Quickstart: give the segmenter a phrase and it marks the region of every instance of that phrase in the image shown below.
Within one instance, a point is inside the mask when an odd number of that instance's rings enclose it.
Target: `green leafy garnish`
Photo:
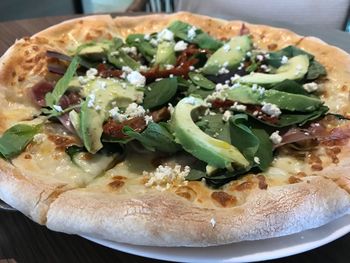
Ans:
[[[2,157],[8,160],[20,154],[31,141],[36,134],[40,131],[42,125],[32,125],[34,126],[23,124],[18,124],[13,126],[7,130],[5,132],[0,139],[0,153]]]
[[[135,70],[139,69],[140,65],[140,64],[124,52],[125,51],[120,50],[119,51],[115,51],[108,54],[107,56],[108,62],[109,62],[113,65],[118,68],[122,68],[123,66],[128,67],[129,67],[133,70]]]
[[[201,48],[213,50],[215,51],[223,45],[222,42],[215,39],[206,33],[202,30],[198,28],[196,28],[191,25],[181,21],[174,21],[168,28],[169,30],[173,32],[176,37],[191,43],[195,43],[196,44]],[[194,34],[193,35],[188,33],[189,30],[194,30]]]
[[[152,151],[156,151],[156,150],[164,152],[173,153],[182,148],[179,144],[175,143],[173,135],[161,124],[150,122],[145,130],[141,133],[136,132],[129,127],[124,127],[122,132],[131,138],[138,140],[146,149]]]
[[[126,39],[126,43],[130,45],[131,46],[135,46],[140,53],[145,57],[148,62],[151,62],[156,53],[157,49],[157,48],[152,45],[148,40],[145,40],[145,35],[143,34],[130,34]]]
[[[59,80],[55,86],[53,91],[46,94],[45,99],[46,105],[51,108],[55,105],[57,105],[60,99],[64,94],[67,90],[69,86],[69,83],[72,79],[79,65],[80,59],[77,55],[72,60],[66,72],[63,77]]]
[[[201,74],[199,73],[191,72],[187,75],[189,75],[189,77],[194,84],[199,86],[204,89],[209,90],[214,90],[216,85],[211,81],[205,77]]]
[[[163,105],[167,104],[175,95],[177,91],[177,78],[166,78],[159,81],[154,82],[145,88],[143,104],[144,108],[150,109]]]

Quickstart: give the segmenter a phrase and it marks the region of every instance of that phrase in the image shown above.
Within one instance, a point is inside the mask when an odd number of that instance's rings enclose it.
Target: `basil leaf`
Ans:
[[[249,117],[245,114],[236,114],[229,119],[230,124],[231,144],[237,148],[244,156],[248,160],[253,163],[254,158],[259,147],[259,140],[254,134],[251,129],[247,128],[249,127],[245,125]]]
[[[151,62],[156,53],[157,49],[157,48],[153,46],[150,42],[144,39],[144,34],[129,34],[125,42],[131,46],[135,46],[140,53],[145,57],[148,62]]]
[[[38,133],[42,125],[37,125],[33,126],[24,124],[18,124],[14,126],[5,131],[5,132],[0,139],[0,155],[6,159],[10,159],[16,156],[21,153],[30,142],[33,139],[34,135]]]
[[[108,53],[107,57],[108,61],[109,62],[113,65],[118,68],[122,68],[124,66],[129,67],[133,70],[135,70],[139,69],[140,65],[138,62],[133,59],[123,51],[119,50],[120,51],[115,51],[115,53]]]
[[[177,78],[166,78],[152,83],[147,87],[145,89],[144,94],[143,107],[147,109],[151,109],[165,104],[169,102],[175,95],[177,91]]]
[[[255,154],[255,156],[259,158],[259,164],[257,164],[258,167],[263,171],[264,171],[269,168],[270,165],[273,160],[273,145],[266,131],[262,129],[254,129],[253,127],[252,132],[259,141],[259,146]]]
[[[156,150],[164,152],[173,153],[181,149],[181,147],[179,144],[175,143],[173,135],[163,126],[154,122],[150,122],[145,130],[141,133],[136,132],[129,127],[123,127],[123,133],[132,138],[137,140],[147,149],[151,151],[156,151]]]
[[[306,77],[307,80],[312,80],[316,79],[321,76],[325,76],[327,74],[326,70],[323,65],[316,61],[317,60],[312,60],[312,62],[310,63]]]
[[[216,86],[215,83],[214,83],[205,77],[201,74],[199,73],[191,72],[187,75],[189,75],[189,77],[194,84],[197,85],[206,90],[211,90],[215,89]]]
[[[188,32],[193,26],[187,23],[180,21],[174,21],[168,28],[169,30],[173,32],[176,37],[191,43],[193,43],[197,44],[200,48],[209,49],[214,51],[221,47],[223,45],[222,42],[215,39],[203,31],[203,30],[196,28],[193,37],[189,36]]]
[[[69,84],[73,77],[79,65],[80,59],[77,55],[72,60],[65,74],[64,75],[56,84],[53,91],[46,94],[45,99],[46,105],[52,108],[53,106],[57,104],[68,88]]]

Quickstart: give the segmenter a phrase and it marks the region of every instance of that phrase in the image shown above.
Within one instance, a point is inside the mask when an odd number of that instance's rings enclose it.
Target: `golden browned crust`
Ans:
[[[46,179],[21,172],[18,168],[0,160],[0,197],[37,222],[47,224],[49,228],[63,232],[94,236],[115,241],[146,245],[179,246],[203,246],[223,244],[245,240],[254,240],[285,235],[322,225],[350,211],[349,176],[346,174],[350,161],[344,154],[337,168],[328,173],[326,168],[315,176],[305,176],[296,179],[286,176],[286,185],[273,186],[263,180],[242,182],[235,191],[244,193],[244,198],[218,191],[215,195],[203,188],[203,184],[197,183],[181,187],[173,192],[160,192],[153,190],[137,191],[127,194],[120,190],[128,185],[129,181],[119,178],[115,178],[103,187],[98,186],[76,189],[77,185],[63,180]],[[1,113],[0,128],[1,132],[17,121],[33,115],[37,110],[25,95],[26,89],[41,79],[52,77],[46,71],[47,61],[44,53],[49,49],[70,53],[82,42],[117,35],[124,37],[131,33],[150,33],[161,30],[173,20],[180,19],[202,28],[216,37],[230,37],[238,34],[243,21],[227,21],[185,13],[178,13],[173,15],[157,15],[137,17],[118,17],[114,19],[109,16],[95,16],[75,19],[57,25],[41,32],[30,38],[17,41],[0,60],[0,91]],[[245,23],[260,48],[269,49],[279,49],[289,45],[297,45],[315,55],[317,60],[324,64],[329,72],[326,84],[329,94],[323,98],[334,111],[341,113],[348,112],[348,91],[350,76],[350,56],[344,52],[310,37],[303,38],[288,30]],[[205,207],[206,199],[215,201],[215,206]],[[331,104],[335,99],[339,99],[341,103]]]

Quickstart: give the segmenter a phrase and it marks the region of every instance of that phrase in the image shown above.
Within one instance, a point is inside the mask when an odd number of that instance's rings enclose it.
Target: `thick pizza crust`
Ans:
[[[302,182],[280,186],[269,186],[267,190],[253,189],[243,204],[230,208],[209,208],[193,203],[170,192],[149,191],[145,194],[138,193],[122,194],[118,192],[109,192],[88,188],[72,189],[74,184],[58,182],[53,179],[48,181],[20,172],[19,169],[1,160],[0,165],[0,198],[7,202],[37,222],[44,224],[54,230],[98,237],[115,241],[146,245],[173,246],[203,246],[223,244],[245,240],[253,240],[281,236],[320,226],[350,212],[350,197],[345,186],[337,182],[341,175],[348,180],[349,176],[344,172],[350,162],[345,157],[338,174],[333,174],[328,180],[327,175],[303,177]],[[118,17],[113,19],[109,16],[95,16],[75,19],[59,24],[41,32],[30,38],[17,41],[0,60],[1,117],[0,126],[1,132],[14,123],[33,115],[37,110],[25,95],[25,90],[40,79],[53,77],[46,72],[47,60],[44,54],[49,48],[68,53],[81,43],[95,39],[117,36],[125,37],[131,33],[150,33],[161,30],[173,20],[180,19],[202,28],[216,37],[230,37],[238,34],[243,22],[239,21],[226,21],[182,12],[172,15],[156,15],[136,17]],[[342,97],[333,110],[341,113],[348,113],[348,85],[350,80],[350,56],[341,50],[309,37],[304,38],[288,30],[245,23],[259,47],[266,49],[279,49],[289,45],[297,45],[314,54],[319,61],[325,65],[328,71],[329,86],[334,87],[325,98],[330,105],[338,95]],[[22,59],[27,56],[27,60]]]

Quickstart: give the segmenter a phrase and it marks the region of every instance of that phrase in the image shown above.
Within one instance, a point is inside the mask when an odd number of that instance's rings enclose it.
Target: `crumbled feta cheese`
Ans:
[[[318,84],[314,82],[310,82],[312,83],[307,83],[303,85],[303,87],[306,91],[310,93],[318,90],[319,88]]]
[[[231,105],[231,109],[239,111],[245,111],[247,107],[244,105],[240,104],[239,105],[236,101],[232,107]]]
[[[263,112],[273,117],[277,117],[281,114],[281,110],[274,104],[268,103],[264,103],[262,109],[261,107],[262,112]]]
[[[149,68],[147,66],[143,65],[141,65],[139,69],[141,70],[139,71],[147,71]]]
[[[251,57],[252,54],[249,50],[247,53],[246,51],[246,56]]]
[[[174,36],[173,32],[168,29],[163,29],[162,31],[157,34],[158,41],[173,41],[174,37]]]
[[[227,122],[230,118],[232,115],[231,111],[226,110],[223,115],[222,118],[223,121]]]
[[[127,75],[127,79],[129,82],[130,83],[138,87],[142,87],[144,86],[146,82],[146,78],[141,74],[137,71],[133,71]]]
[[[225,44],[223,47],[223,49],[225,52],[229,52],[231,49],[230,45],[229,44]]]
[[[87,84],[88,80],[89,79],[84,78],[84,76],[80,76],[79,75],[78,80],[81,85],[83,85]]]
[[[133,70],[128,66],[122,66],[122,71],[127,73],[131,73]]]
[[[132,46],[130,47],[123,47],[120,49],[126,53],[131,53],[129,54],[137,55],[137,51],[136,47]]]
[[[269,72],[270,70],[270,68],[266,65],[264,64],[259,67],[265,71],[265,72]]]
[[[188,30],[187,35],[187,36],[191,41],[195,36],[196,38],[196,29],[198,29],[194,26],[193,26]]]
[[[189,69],[191,71],[192,71],[196,68],[194,66],[190,66]]]
[[[95,79],[95,77],[98,73],[97,69],[93,68],[90,68],[90,69],[86,71],[86,75],[89,81],[90,80]]]
[[[170,188],[171,183],[172,184],[181,184],[185,181],[185,177],[189,174],[190,170],[190,166],[185,166],[183,170],[181,166],[182,165],[175,165],[175,167],[174,167],[159,165],[154,172],[148,172],[144,171],[143,174],[144,176],[148,177],[148,181],[145,184],[146,188],[147,187],[157,186],[156,187],[156,189],[163,190]]]
[[[174,110],[174,108],[172,104],[170,103],[168,103],[168,109],[171,115],[173,114]]]
[[[288,61],[288,57],[286,56],[282,56],[281,60],[281,64],[286,64]]]
[[[188,45],[187,43],[182,40],[180,41],[179,41],[175,44],[174,49],[174,51],[182,51],[186,49]]]
[[[270,54],[268,53],[264,55],[266,59],[269,59],[270,58]]]
[[[174,76],[175,75],[171,74],[170,73],[169,78],[173,78]]]
[[[150,41],[150,44],[154,46],[157,46],[158,45],[158,41],[156,39],[152,38]]]
[[[265,92],[265,88],[264,87],[260,87],[260,85],[257,90],[260,96],[263,96]]]
[[[263,61],[264,58],[262,54],[261,56],[260,54],[256,56],[257,60],[259,61]]]
[[[153,117],[149,115],[145,115],[144,117],[146,124],[147,126],[149,122],[153,122]]]
[[[211,218],[210,222],[213,228],[215,227],[216,223],[215,219],[213,218]]]
[[[124,114],[128,116],[129,118],[138,117],[144,116],[146,111],[145,110],[142,106],[135,103],[130,103],[126,109]]]
[[[92,95],[91,93],[88,97],[88,101],[87,106],[90,108],[94,107],[95,100],[96,98],[95,94],[92,93]]]
[[[195,105],[196,101],[196,99],[194,97],[190,96],[188,97],[187,97],[183,99],[184,103],[188,104]]]
[[[47,139],[47,135],[43,133],[37,133],[39,134],[35,134],[33,138],[33,142],[38,143],[38,144],[43,142]]]
[[[150,39],[150,34],[145,34],[144,36],[144,40],[145,40],[149,41]]]
[[[237,74],[234,74],[234,76],[230,78],[230,79],[232,83],[239,79],[241,76]]]
[[[168,64],[166,66],[165,64],[165,69],[168,70],[170,70],[174,68],[174,65]]]
[[[275,144],[277,144],[281,143],[282,139],[283,138],[279,135],[279,131],[278,130],[274,132],[269,136],[271,137],[269,137],[271,141]]]
[[[127,120],[127,116],[119,112],[119,108],[117,107],[115,107],[110,110],[109,111],[109,116],[111,117],[118,122],[122,122],[126,120]]]
[[[59,105],[53,105],[53,108],[58,112],[62,112],[63,110],[61,106]]]
[[[99,89],[104,90],[106,89],[107,85],[108,84],[104,81],[98,80],[96,83],[96,85]]]
[[[229,70],[225,67],[223,65],[223,67],[219,69],[218,74],[225,74],[229,73]]]
[[[254,158],[254,162],[257,164],[260,164],[260,158],[255,156]]]
[[[96,111],[100,111],[102,109],[100,105],[96,105],[98,106],[95,106],[95,109]]]

